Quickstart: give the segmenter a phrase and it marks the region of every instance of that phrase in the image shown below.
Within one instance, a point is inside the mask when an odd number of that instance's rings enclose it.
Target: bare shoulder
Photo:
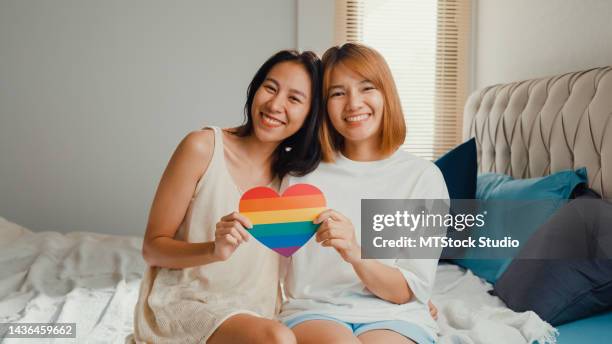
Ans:
[[[198,175],[201,176],[208,167],[214,151],[215,139],[213,130],[207,129],[189,132],[181,141],[176,150],[172,159],[176,164],[180,165],[182,169],[189,170]]]
[[[143,254],[147,257],[155,256],[155,248],[151,252],[150,243],[158,237],[174,238],[181,222],[184,218],[198,182],[208,168],[214,151],[214,133],[210,130],[201,130],[191,132],[185,136],[177,146],[163,174],[158,186],[151,209],[143,246]]]
[[[180,145],[183,148],[193,152],[197,154],[212,154],[215,142],[214,134],[213,130],[209,129],[203,129],[201,130],[196,130],[188,133],[182,141]]]

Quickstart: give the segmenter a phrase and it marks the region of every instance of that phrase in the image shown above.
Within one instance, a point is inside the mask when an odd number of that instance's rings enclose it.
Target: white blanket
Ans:
[[[55,232],[32,232],[0,217],[0,322],[77,322],[76,339],[37,339],[35,343],[123,343],[126,336],[131,333],[133,322],[133,311],[138,293],[139,285],[145,266],[140,253],[142,238],[75,232],[63,234]],[[517,313],[508,309],[499,298],[489,295],[490,285],[455,265],[439,265],[433,299],[439,310],[440,344],[527,343],[537,340],[542,344],[555,342],[556,331],[533,312]],[[1,343],[18,343],[23,340],[6,338]]]
[[[441,333],[439,344],[483,344],[487,343],[506,344],[531,343],[537,340],[541,344],[556,343],[557,330],[543,320],[535,313],[531,311],[520,313],[509,310],[498,297],[487,294],[493,287],[488,283],[473,275],[472,272],[451,264],[440,264],[438,268],[432,301],[438,306],[439,312],[438,322]]]
[[[142,239],[123,236],[113,236],[76,232],[65,234],[54,232],[33,232],[0,218],[0,322],[65,322],[77,324],[76,339],[37,339],[31,342],[42,343],[122,343],[126,335],[132,331],[133,311],[138,293],[139,284],[145,265],[140,254]],[[1,343],[20,343],[24,339],[6,338]]]

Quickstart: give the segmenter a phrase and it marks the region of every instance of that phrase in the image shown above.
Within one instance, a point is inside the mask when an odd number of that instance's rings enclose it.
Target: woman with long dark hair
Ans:
[[[143,246],[143,255],[149,267],[144,276],[135,312],[134,341],[141,342],[213,343],[292,343],[296,340],[290,330],[273,318],[280,303],[278,254],[249,238],[250,221],[236,211],[242,194],[251,187],[265,185],[278,189],[282,178],[288,174],[303,175],[315,169],[322,155],[318,141],[321,67],[319,58],[312,52],[281,51],[267,60],[258,70],[248,88],[245,108],[246,124],[230,129],[208,127],[188,134],[176,149],[160,181],[151,209]]]

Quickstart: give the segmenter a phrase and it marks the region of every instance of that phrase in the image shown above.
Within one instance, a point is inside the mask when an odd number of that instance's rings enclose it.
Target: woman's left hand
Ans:
[[[431,317],[435,320],[439,319],[438,318],[438,311],[437,307],[433,304],[431,300],[429,300],[428,303],[428,307]]]
[[[356,239],[354,226],[348,218],[340,213],[331,209],[329,209],[322,212],[313,222],[316,224],[321,224],[316,233],[316,241],[325,247],[333,247],[347,263],[353,264],[360,261],[361,257],[361,249]]]

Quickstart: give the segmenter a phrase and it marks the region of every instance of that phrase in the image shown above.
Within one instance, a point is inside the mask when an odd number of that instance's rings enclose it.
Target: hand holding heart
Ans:
[[[326,202],[323,193],[315,186],[301,183],[290,186],[280,195],[274,190],[268,187],[255,187],[245,192],[241,197],[238,208],[242,216],[249,219],[254,226],[249,230],[249,234],[256,238],[263,245],[286,257],[290,256],[302,247],[316,232],[318,226],[312,222],[325,208]]]
[[[231,213],[222,217],[216,225],[214,248],[214,257],[222,261],[229,259],[229,258],[240,244],[249,240],[249,235],[245,229],[246,228],[252,228],[252,225],[248,218],[236,212]]]
[[[316,234],[316,241],[325,247],[333,247],[341,256],[345,261],[351,264],[359,262],[361,258],[361,249],[356,239],[354,226],[348,218],[340,213],[332,209],[328,209],[319,214],[314,223],[321,224]]]

